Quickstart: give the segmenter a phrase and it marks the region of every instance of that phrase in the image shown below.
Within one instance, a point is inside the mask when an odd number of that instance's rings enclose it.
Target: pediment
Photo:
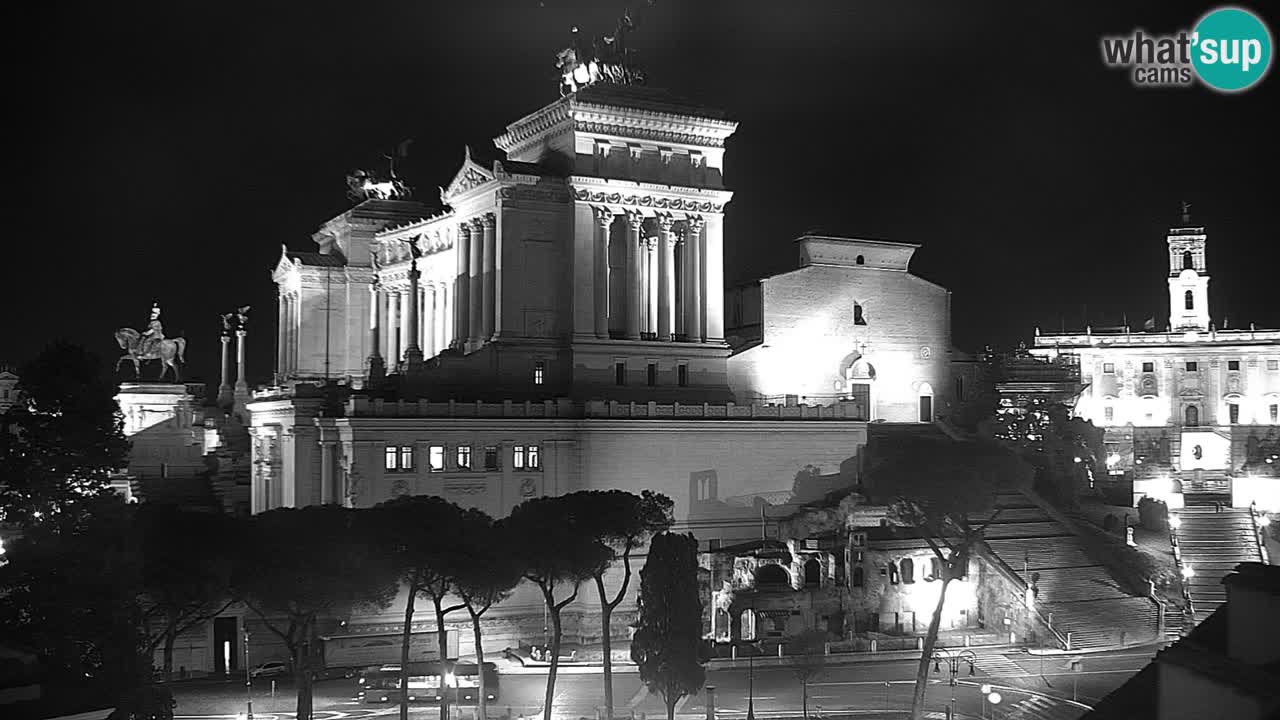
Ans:
[[[282,252],[272,273],[273,282],[280,283],[296,272],[296,266],[294,260],[289,257],[287,246],[282,244],[281,247]]]
[[[495,176],[492,170],[484,168],[473,158],[469,146],[465,151],[463,163],[448,186],[441,191],[441,200],[447,204],[455,197],[494,180]]]

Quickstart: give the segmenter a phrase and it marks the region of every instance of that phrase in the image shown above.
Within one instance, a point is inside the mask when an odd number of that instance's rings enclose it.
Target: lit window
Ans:
[[[534,369],[533,380],[535,385],[541,385],[544,383],[545,367],[545,361],[538,360],[534,364]]]
[[[652,387],[656,385],[657,375],[657,366],[654,362],[647,364],[647,385]]]
[[[615,362],[615,384],[619,386],[624,386],[626,383],[626,367],[625,362]]]
[[[681,387],[688,387],[688,368],[687,364],[681,364],[677,366],[677,384]]]
[[[1187,372],[1198,372],[1198,362],[1194,361],[1187,361],[1185,364],[1185,368]]]
[[[1115,370],[1114,363],[1103,363],[1103,372],[1106,374],[1114,374]]]
[[[1277,423],[1280,418],[1280,405],[1276,404],[1271,404],[1269,407],[1269,417],[1271,423]]]
[[[1142,367],[1142,371],[1146,373],[1154,372],[1154,362],[1143,362]]]
[[[524,469],[525,463],[525,446],[515,446],[513,449],[513,463],[512,465],[514,469]]]
[[[1104,415],[1105,421],[1110,422],[1114,421],[1114,408],[1109,406],[1104,408]]]
[[[1192,291],[1189,290],[1184,293],[1184,302],[1186,310],[1194,310],[1194,300]]]
[[[1230,371],[1240,371],[1240,362],[1237,360],[1229,360],[1227,363],[1227,369]]]
[[[403,471],[410,471],[414,469],[414,456],[412,446],[399,446],[399,469]]]
[[[527,446],[526,452],[527,464],[527,469],[533,470],[540,469],[540,457],[539,446],[535,445]]]
[[[429,448],[429,468],[431,472],[440,472],[445,470],[445,446],[435,445]]]
[[[471,460],[472,448],[469,446],[463,446],[459,445],[457,449],[456,460],[457,458],[457,466],[462,469],[471,469]]]
[[[385,469],[388,470],[393,471],[398,469],[398,449],[394,446],[388,446],[385,448],[384,463]]]
[[[1239,420],[1239,405],[1236,403],[1229,403],[1228,406],[1229,424],[1238,424]]]

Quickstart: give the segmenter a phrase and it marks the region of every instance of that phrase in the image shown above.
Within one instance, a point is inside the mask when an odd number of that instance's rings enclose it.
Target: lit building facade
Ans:
[[[6,363],[0,363],[0,413],[6,412],[17,400],[17,386],[19,378],[12,366]]]
[[[1051,360],[1067,359],[1080,367],[1080,381],[1087,386],[1076,403],[1075,414],[1105,429],[1109,470],[1114,474],[1127,474],[1135,479],[1135,499],[1149,491],[1160,495],[1180,483],[1184,491],[1235,492],[1235,501],[1247,505],[1255,493],[1241,494],[1244,482],[1232,487],[1232,479],[1258,475],[1276,476],[1275,458],[1280,452],[1280,330],[1218,329],[1209,319],[1207,233],[1184,213],[1181,223],[1171,229],[1167,238],[1169,302],[1168,329],[1160,333],[1149,320],[1143,332],[1132,332],[1128,327],[1096,333],[1091,327],[1084,334],[1036,334],[1033,353]]]

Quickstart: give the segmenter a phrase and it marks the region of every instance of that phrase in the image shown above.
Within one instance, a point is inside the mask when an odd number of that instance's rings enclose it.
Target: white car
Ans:
[[[268,661],[252,669],[250,672],[251,677],[255,678],[262,677],[274,677],[289,675],[289,667],[287,663],[283,661]]]

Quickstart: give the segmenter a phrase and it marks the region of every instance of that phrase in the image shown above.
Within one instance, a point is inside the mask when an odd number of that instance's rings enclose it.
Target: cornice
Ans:
[[[521,145],[532,139],[539,137],[562,124],[568,125],[571,121],[568,99],[561,99],[508,125],[507,132],[494,139],[494,144],[508,154]]]
[[[674,190],[669,186],[638,183],[625,189],[617,187],[616,183],[597,178],[574,176],[571,180],[572,193],[575,200],[619,207],[656,211],[660,210],[718,214],[723,213],[725,205],[733,196],[730,191],[706,190],[691,188],[681,188]]]

